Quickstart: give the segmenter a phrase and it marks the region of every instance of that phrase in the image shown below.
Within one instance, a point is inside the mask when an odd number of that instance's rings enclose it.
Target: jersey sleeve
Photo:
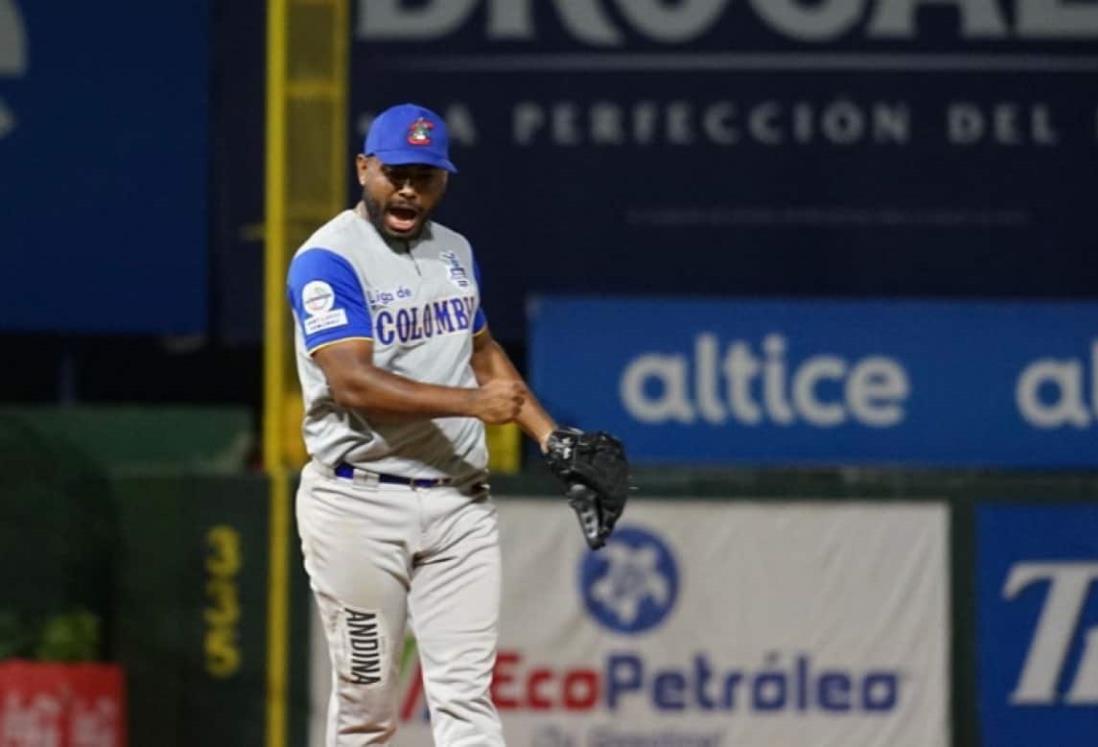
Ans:
[[[474,256],[472,264],[474,275],[478,288],[478,292],[481,301],[478,305],[473,322],[473,334],[475,335],[484,331],[487,327],[487,319],[483,307],[483,289],[479,267]]]
[[[362,286],[354,269],[344,257],[324,248],[312,248],[298,254],[291,262],[287,280],[287,294],[303,334],[306,348],[310,354],[327,345],[350,339],[372,339],[372,324]]]

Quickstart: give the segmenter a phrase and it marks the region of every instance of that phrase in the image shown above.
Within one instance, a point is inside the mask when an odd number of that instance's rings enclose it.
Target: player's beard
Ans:
[[[429,211],[423,211],[419,216],[418,225],[412,233],[402,234],[394,234],[385,223],[385,211],[382,205],[364,191],[362,197],[366,210],[368,219],[380,235],[386,239],[402,241],[413,241],[419,238],[430,216]]]

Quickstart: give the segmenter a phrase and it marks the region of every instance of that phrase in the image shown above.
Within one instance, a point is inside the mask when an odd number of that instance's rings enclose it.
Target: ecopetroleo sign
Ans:
[[[492,688],[508,744],[559,747],[689,746],[694,747],[874,747],[944,747],[948,740],[946,512],[942,504],[744,504],[642,501],[631,504],[622,523],[603,551],[590,552],[582,542],[573,517],[556,502],[509,500],[499,502],[504,576],[500,647]],[[413,671],[401,693],[401,718],[395,746],[430,744],[426,700]]]
[[[542,298],[531,306],[531,370],[536,390],[560,418],[584,427],[608,429],[623,437],[638,460],[651,462],[844,463],[904,462],[943,465],[1085,466],[1098,463],[1094,429],[1098,429],[1098,304],[856,302]]]

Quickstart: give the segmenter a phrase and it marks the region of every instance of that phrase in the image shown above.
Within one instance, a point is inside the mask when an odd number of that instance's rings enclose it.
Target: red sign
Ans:
[[[0,747],[126,747],[126,721],[124,676],[120,666],[100,664],[54,664],[13,660],[0,663]]]

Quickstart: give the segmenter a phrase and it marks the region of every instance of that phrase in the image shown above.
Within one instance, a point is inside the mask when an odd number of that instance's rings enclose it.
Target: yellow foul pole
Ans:
[[[285,297],[285,277],[291,249],[345,206],[348,168],[347,127],[348,72],[350,35],[349,0],[268,0],[267,54],[265,334],[263,456],[271,487],[270,502],[266,747],[286,747],[288,736],[290,565],[292,533],[290,478],[305,457],[299,434],[301,402],[293,370],[290,317]]]
[[[283,460],[286,354],[285,306],[282,293],[287,252],[286,189],[286,108],[288,0],[268,0],[267,51],[265,214],[264,377],[263,457],[270,483],[266,711],[266,747],[285,747],[287,743],[288,600],[289,574],[286,546],[289,534],[289,485]]]

